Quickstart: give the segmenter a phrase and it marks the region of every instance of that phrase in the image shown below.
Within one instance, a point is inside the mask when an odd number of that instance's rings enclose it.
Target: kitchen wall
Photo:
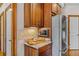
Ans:
[[[23,56],[24,54],[24,42],[23,38],[20,38],[20,35],[21,33],[24,29],[24,4],[23,3],[19,3],[18,5],[17,3],[17,55],[19,56]]]
[[[66,3],[63,10],[63,14],[67,16],[68,15],[79,15],[79,3]]]

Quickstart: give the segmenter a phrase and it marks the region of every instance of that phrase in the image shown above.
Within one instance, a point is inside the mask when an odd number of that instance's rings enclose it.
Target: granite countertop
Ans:
[[[38,49],[42,47],[51,43],[51,42],[50,38],[45,38],[45,42],[33,45],[31,45],[25,42],[24,44],[28,46],[32,47],[36,49]]]

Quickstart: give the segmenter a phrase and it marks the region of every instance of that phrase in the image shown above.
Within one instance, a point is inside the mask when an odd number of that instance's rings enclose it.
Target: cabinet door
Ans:
[[[30,56],[38,56],[38,50],[35,49],[30,47]]]
[[[29,46],[25,45],[24,46],[24,50],[25,56],[37,56],[38,54],[38,50],[35,49]]]
[[[59,6],[57,6],[57,13],[60,14],[61,12],[61,7]]]
[[[36,21],[35,16],[36,18],[35,12],[35,10],[36,12],[35,7],[36,9],[35,4],[31,4],[31,26],[35,26],[36,25]]]
[[[51,51],[52,53],[51,49],[53,48],[48,48],[47,50],[39,54],[39,56],[52,56],[52,54]]]
[[[30,54],[30,48],[26,45],[24,45],[24,54],[25,56],[29,56]]]
[[[57,5],[58,4],[54,3],[52,5],[52,12],[56,14],[57,14]]]
[[[25,3],[24,6],[24,27],[30,27],[31,23],[30,24],[31,18],[31,7],[30,9],[31,5],[30,3]]]
[[[52,47],[51,49],[52,45],[50,44],[49,44],[45,46],[40,48],[39,51],[39,56],[51,56],[52,54]]]
[[[39,27],[43,27],[44,24],[43,19],[43,13],[44,15],[43,10],[43,4],[37,3],[31,3],[33,4],[29,3],[25,3],[25,6],[24,4],[25,7],[24,8],[25,12],[24,10],[25,17],[23,18],[25,18],[24,22],[24,26],[27,27],[34,26]]]
[[[36,4],[31,4],[31,26],[43,27],[43,4],[35,3]]]
[[[51,3],[45,3],[44,6],[44,27],[46,27],[50,28],[49,33],[49,37],[53,37],[51,35],[51,28],[52,24],[51,26],[52,22],[52,17],[51,13],[52,9],[51,11],[52,5]]]

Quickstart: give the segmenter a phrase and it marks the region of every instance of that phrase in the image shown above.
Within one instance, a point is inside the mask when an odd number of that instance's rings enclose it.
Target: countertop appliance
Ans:
[[[49,28],[40,28],[39,31],[39,36],[44,37],[49,37]]]

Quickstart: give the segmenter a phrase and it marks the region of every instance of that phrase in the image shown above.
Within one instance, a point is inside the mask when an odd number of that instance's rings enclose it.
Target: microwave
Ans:
[[[44,37],[49,37],[49,28],[40,28],[39,31],[39,36]]]

